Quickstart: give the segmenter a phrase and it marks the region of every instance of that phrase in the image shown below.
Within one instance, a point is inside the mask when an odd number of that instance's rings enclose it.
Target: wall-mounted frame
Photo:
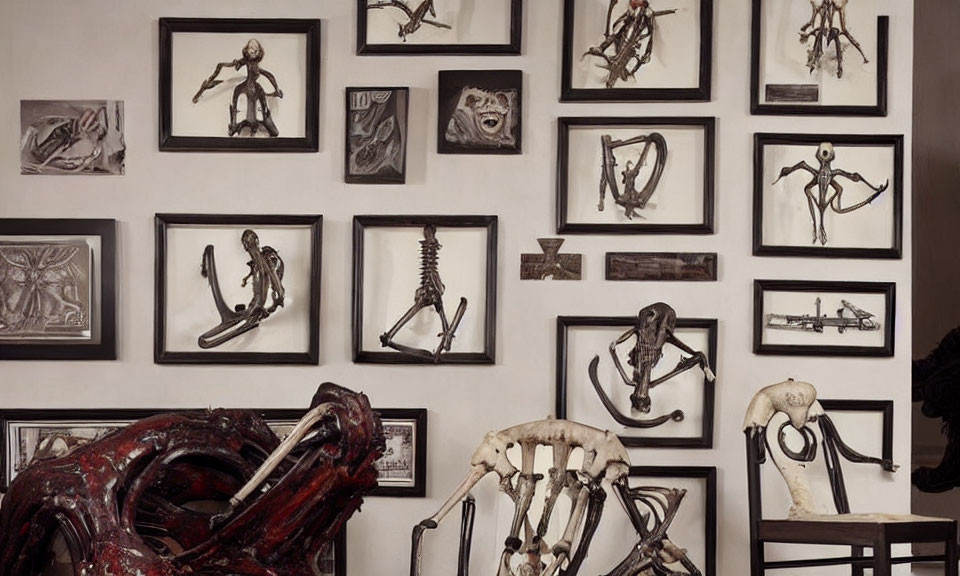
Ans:
[[[641,252],[608,252],[605,256],[605,279],[612,281],[676,281],[711,282],[718,280],[718,253]]]
[[[314,19],[248,19],[160,18],[159,22],[160,56],[159,100],[160,104],[160,124],[159,147],[160,151],[315,152],[319,149],[320,43],[321,21]],[[245,79],[250,79],[247,61],[258,64],[254,86],[249,92],[257,107],[249,114]],[[257,125],[254,134],[249,125]]]
[[[190,364],[319,364],[319,334],[322,215],[241,215],[157,214],[155,220],[156,251],[155,264],[155,316],[154,359],[156,363]],[[278,256],[282,306],[277,305],[278,287],[265,267],[276,266],[271,250]],[[271,312],[266,317],[252,313],[255,306]],[[244,310],[258,318],[233,318]],[[250,230],[259,243],[248,244]],[[211,267],[208,262],[208,253],[214,261]]]
[[[621,3],[616,0],[564,0],[561,88],[561,101],[709,101],[711,97],[713,28],[713,0],[673,0],[650,9],[661,13],[654,18],[652,40],[632,42],[633,30],[649,28],[641,19],[647,16],[626,16],[632,12],[631,2]],[[649,50],[649,60],[638,67]]]
[[[712,234],[714,230],[715,117],[693,117],[632,118],[628,117],[561,117],[558,124],[557,231],[561,234]]]
[[[438,125],[437,135],[438,154],[518,154],[522,153],[523,95],[523,70],[440,70],[438,77]]]
[[[117,272],[116,268],[117,222],[111,219],[4,219],[0,222],[0,360],[113,360],[117,359],[116,342]]]
[[[393,215],[389,216],[355,216],[353,230],[353,291],[352,346],[354,363],[418,364],[491,364],[495,363],[498,217],[494,216]],[[441,291],[449,330],[444,330],[440,317],[433,306],[421,301],[415,294],[423,293],[424,283],[431,284],[425,292],[434,293],[434,281],[438,276],[445,289]],[[425,274],[420,274],[427,242],[436,247],[433,255],[427,255],[426,260],[437,263]],[[450,335],[449,348],[442,348],[442,341]]]
[[[647,419],[680,410],[684,413],[681,421],[672,419],[652,428],[629,427],[618,423],[605,408],[588,375],[589,367],[595,356],[599,356],[598,379],[613,403],[624,413],[628,413],[631,406],[629,396],[633,389],[624,385],[610,357],[609,347],[622,333],[636,324],[636,316],[614,317],[562,316],[557,317],[556,418],[568,419],[616,432],[626,447],[697,448],[710,449],[713,445],[713,430],[715,385],[700,370],[690,370],[650,390],[651,412],[640,416]],[[688,346],[705,354],[712,369],[716,373],[717,345],[717,319],[689,319],[677,318],[676,333]],[[681,355],[690,356],[668,344],[663,350],[664,354],[651,375],[657,377],[671,371]],[[621,349],[622,365],[627,366],[627,349]]]
[[[753,252],[759,256],[787,256],[898,259],[902,257],[903,213],[903,171],[904,143],[902,135],[775,134],[760,133],[755,135]],[[818,178],[832,171],[821,187]]]
[[[347,87],[346,92],[344,179],[346,183],[367,184],[405,184],[408,128],[409,87],[385,87],[367,88]]]
[[[880,4],[871,2],[852,4],[836,9],[842,14],[833,16],[832,26],[846,27],[863,52],[863,56],[847,37],[840,37],[833,44],[823,40],[824,56],[816,59],[815,44],[816,36],[810,36],[807,42],[798,42],[798,35],[803,33],[801,28],[811,22],[811,6],[802,2],[777,2],[769,0],[753,0],[751,79],[751,113],[757,115],[887,116],[889,17],[879,15]],[[806,32],[815,32],[820,29],[821,17],[815,12],[813,24]],[[838,42],[842,47],[842,75],[836,55]]]
[[[758,354],[823,356],[859,356],[888,357],[894,355],[895,314],[896,310],[896,284],[887,282],[805,281],[791,280],[756,280],[754,284],[754,352]]]
[[[893,461],[894,408],[894,404],[892,400],[830,399],[820,399],[819,402],[823,408],[835,421],[848,415],[852,416],[863,415],[881,415],[881,432],[880,457],[884,460]],[[858,449],[863,454],[875,455],[873,451]],[[837,422],[837,426],[847,428],[842,422]]]
[[[523,0],[482,0],[483,10],[479,9],[480,3],[470,0],[357,0],[357,55],[520,55],[521,41]]]

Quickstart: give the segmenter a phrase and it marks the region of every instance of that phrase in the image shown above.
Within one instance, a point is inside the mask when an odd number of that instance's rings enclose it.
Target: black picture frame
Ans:
[[[522,154],[523,116],[523,70],[441,70],[438,74],[438,98],[437,149],[439,154],[515,155]],[[445,136],[449,122],[457,109],[458,101],[462,91],[468,87],[478,88],[488,92],[505,91],[516,91],[516,127],[513,135],[516,145],[499,147],[489,146],[471,146],[447,141]]]
[[[357,215],[353,221],[353,278],[352,301],[352,354],[354,363],[439,365],[446,364],[494,364],[496,357],[496,329],[498,217],[494,215]],[[363,350],[364,230],[371,227],[404,228],[421,228],[430,224],[438,227],[475,228],[485,229],[487,235],[485,273],[486,278],[485,287],[484,344],[482,352],[447,352],[440,357],[439,362],[398,352],[373,351]]]
[[[757,133],[754,138],[753,213],[753,255],[758,256],[783,256],[837,258],[893,259],[901,259],[903,251],[904,135],[828,134],[797,134]],[[892,147],[894,152],[893,178],[891,182],[893,197],[892,231],[893,245],[888,248],[836,248],[814,245],[808,246],[770,245],[763,242],[765,147],[778,145],[817,146],[824,142],[830,142],[839,147]],[[815,164],[815,158],[811,157],[809,164]]]
[[[422,498],[426,496],[428,427],[428,410],[421,408],[391,408],[387,409],[375,409],[384,424],[388,421],[413,421],[415,429],[414,451],[415,455],[414,466],[414,484],[410,486],[396,486],[382,485],[370,492],[369,496]]]
[[[819,403],[825,412],[855,412],[880,413],[882,420],[882,442],[881,459],[893,462],[894,407],[894,403],[890,400],[835,399],[819,399]]]
[[[895,340],[896,284],[891,282],[774,280],[754,280],[754,353],[760,355],[832,356],[869,357],[893,357],[895,350]],[[763,343],[764,319],[763,298],[766,291],[800,292],[805,293],[867,293],[884,295],[885,301],[883,325],[883,346],[873,346],[767,344]]]
[[[361,55],[516,55],[521,55],[522,26],[523,14],[523,0],[510,0],[509,12],[510,16],[510,25],[509,42],[502,44],[423,44],[398,42],[390,44],[375,44],[368,42],[367,35],[366,0],[357,0],[357,37],[356,54]]]
[[[876,57],[878,73],[877,84],[877,105],[846,105],[764,104],[760,103],[760,63],[762,16],[763,0],[752,0],[751,52],[751,115],[802,115],[880,117],[887,116],[888,100],[889,16],[878,16],[877,35],[878,40]]]
[[[408,148],[409,87],[346,87],[345,92],[345,119],[344,140],[345,144],[344,153],[344,182],[350,184],[404,184],[406,180],[406,172]],[[397,175],[383,174],[362,175],[352,173],[350,161],[351,151],[351,136],[350,132],[352,107],[351,98],[354,93],[371,91],[390,91],[396,98],[396,94],[403,94],[402,104],[403,112],[403,119],[402,126],[398,126],[401,135],[402,159],[401,169]]]
[[[319,337],[323,217],[319,215],[270,215],[164,214],[155,215],[155,255],[154,362],[158,364],[302,364],[319,365]],[[307,352],[277,352],[167,351],[166,346],[167,299],[166,295],[167,235],[168,228],[172,226],[212,226],[234,226],[238,227],[283,226],[310,227],[311,253],[309,301],[309,333]]]
[[[582,102],[586,101],[601,102],[632,101],[711,101],[711,96],[713,61],[713,27],[714,13],[713,0],[700,0],[700,37],[698,86],[689,88],[666,88],[662,87],[640,88],[574,88],[572,71],[575,60],[580,58],[580,54],[574,54],[573,38],[575,22],[575,3],[579,0],[564,0],[562,44],[561,91],[560,102]]]
[[[28,343],[0,340],[0,360],[117,360],[117,296],[118,292],[117,257],[117,221],[112,219],[58,219],[2,218],[0,222],[0,236],[60,237],[75,236],[100,237],[100,259],[91,264],[100,268],[100,286],[93,285],[93,290],[99,292],[99,309],[95,312],[99,317],[99,330],[92,342],[88,343],[74,339],[46,339]]]
[[[716,118],[712,117],[559,117],[558,122],[558,155],[556,180],[557,184],[557,234],[690,234],[705,235],[714,233],[715,192]],[[634,126],[639,127],[654,126],[701,127],[704,131],[704,172],[702,222],[694,224],[632,224],[572,223],[568,221],[570,158],[570,128],[582,126],[590,127],[605,126]]]
[[[567,419],[568,387],[567,381],[569,369],[567,349],[569,338],[568,329],[579,327],[614,327],[628,329],[636,324],[636,316],[607,317],[601,316],[557,316],[556,392],[556,401],[555,412],[558,419]],[[668,448],[711,449],[713,445],[716,383],[703,378],[703,416],[700,435],[695,437],[663,437],[619,436],[621,443],[628,448]],[[705,352],[712,369],[716,374],[717,359],[718,321],[714,319],[692,318],[676,318],[676,328],[685,328],[706,329],[708,333],[708,348]],[[600,428],[607,428],[608,424],[591,423]]]
[[[159,95],[160,111],[159,151],[211,152],[317,152],[319,148],[319,114],[321,47],[321,19],[159,18]],[[172,83],[173,77],[173,37],[175,33],[258,33],[306,35],[305,67],[306,77],[304,136],[264,138],[219,136],[177,136],[172,133],[173,125]],[[211,71],[216,63],[211,61]]]

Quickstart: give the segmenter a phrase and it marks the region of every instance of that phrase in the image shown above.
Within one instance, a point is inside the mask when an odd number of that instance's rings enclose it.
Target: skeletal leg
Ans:
[[[841,35],[846,37],[851,44],[857,49],[863,58],[865,64],[869,62],[864,52],[859,44],[848,30],[846,24],[845,8],[839,11]]]
[[[450,350],[455,333],[465,313],[467,302],[466,298],[461,297],[457,310],[452,321],[448,323],[443,307],[442,302],[436,305],[435,308],[440,316],[442,324],[441,341],[434,353],[434,356],[438,361],[441,354]]]
[[[541,576],[551,576],[556,573],[560,566],[569,556],[571,552],[573,539],[575,538],[586,509],[589,495],[589,490],[573,477],[573,482],[568,485],[567,492],[573,503],[573,507],[561,538],[553,547],[554,559]]]
[[[228,134],[232,136],[239,133],[240,127],[238,127],[236,119],[238,110],[238,100],[243,91],[244,84],[240,84],[235,89],[232,96],[232,101],[229,109],[230,113],[230,121],[228,127]],[[251,104],[248,100],[248,106]]]
[[[519,551],[522,543],[519,538],[519,533],[523,523],[527,518],[528,513],[536,488],[537,483],[542,479],[542,475],[534,474],[534,462],[536,446],[535,442],[521,443],[521,472],[517,480],[517,485],[519,493],[519,499],[516,503],[514,516],[509,534],[504,546],[513,552]]]
[[[817,201],[813,195],[812,190],[817,184],[816,178],[808,184],[804,189],[804,193],[807,199],[809,211],[811,216],[813,232],[813,238],[812,243],[816,243],[818,239],[817,220]]]
[[[381,346],[390,346],[394,337],[400,329],[404,326],[426,306],[420,302],[415,302],[397,322],[386,332],[380,336]]]
[[[556,443],[552,445],[553,453],[553,465],[549,471],[550,479],[547,488],[548,491],[540,521],[536,534],[540,539],[546,534],[548,523],[554,507],[563,489],[566,480],[567,472],[567,466],[572,449],[570,445],[565,443]]]
[[[589,495],[585,520],[579,543],[567,567],[565,574],[576,575],[585,559],[590,544],[601,519],[606,493],[597,481],[587,486]]]

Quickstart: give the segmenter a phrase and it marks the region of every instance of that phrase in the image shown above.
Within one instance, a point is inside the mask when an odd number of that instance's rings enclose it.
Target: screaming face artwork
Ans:
[[[626,7],[616,20],[612,19],[619,0],[610,0],[607,12],[603,40],[598,45],[589,47],[582,57],[593,56],[603,60],[598,66],[606,70],[605,88],[614,88],[617,82],[624,82],[634,77],[644,64],[648,64],[651,60],[657,27],[656,18],[676,13],[675,9],[656,11],[651,8],[649,0],[628,0]]]
[[[517,154],[521,152],[522,93],[523,73],[518,70],[467,70],[463,71],[440,71],[439,79],[438,152],[445,153],[488,154]]]
[[[124,171],[125,147],[123,131],[123,101],[80,101],[26,100],[21,102],[21,139],[20,143],[21,173],[26,175],[47,174],[97,174],[122,175]]]

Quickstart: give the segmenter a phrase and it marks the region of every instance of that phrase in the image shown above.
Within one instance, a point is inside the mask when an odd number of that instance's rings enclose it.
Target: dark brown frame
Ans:
[[[99,343],[88,343],[78,340],[52,338],[29,343],[12,343],[0,340],[0,360],[117,360],[116,342],[117,304],[118,285],[116,255],[117,251],[117,221],[112,219],[34,219],[2,218],[0,222],[0,236],[48,236],[52,238],[59,236],[96,236],[100,237],[101,261],[92,264],[100,267],[100,287],[94,286],[94,290],[99,290],[99,310],[94,311],[100,317]]]
[[[485,228],[487,233],[486,261],[485,266],[486,274],[484,334],[484,352],[449,352],[442,355],[438,364],[494,364],[496,353],[497,250],[498,242],[498,217],[491,215],[474,216],[470,215],[363,215],[353,217],[353,279],[352,302],[352,348],[353,362],[358,363],[434,365],[431,360],[397,352],[369,351],[363,350],[363,291],[364,232],[367,227],[420,228],[430,223],[438,227],[473,228]]]
[[[344,159],[344,182],[350,184],[404,184],[406,180],[407,157],[409,146],[408,138],[410,89],[406,87],[345,87],[345,94]],[[403,153],[401,174],[397,177],[374,175],[353,175],[350,171],[350,97],[352,92],[365,92],[375,90],[390,91],[394,94],[405,93],[404,110],[404,123],[402,127],[403,139]]]
[[[523,133],[523,81],[524,71],[519,69],[484,70],[439,70],[438,75],[438,91],[437,146],[438,154],[493,155],[522,155]],[[459,87],[458,92],[467,84],[490,90],[507,89],[516,89],[518,108],[517,110],[516,143],[515,148],[473,148],[447,142],[445,138],[447,124],[456,108],[456,101],[452,99],[449,84]]]
[[[754,139],[754,162],[753,251],[754,256],[799,256],[808,257],[902,259],[903,227],[904,135],[790,134],[756,133]],[[763,243],[764,167],[764,150],[766,146],[784,145],[791,146],[816,146],[824,142],[830,142],[839,147],[868,147],[885,148],[892,147],[894,151],[893,185],[893,246],[889,248],[832,248],[828,246],[796,246],[768,245]]]
[[[306,364],[319,365],[319,338],[323,217],[319,215],[226,215],[204,214],[155,214],[155,301],[154,362],[158,364]],[[166,233],[169,226],[204,226],[208,225],[245,227],[268,226],[309,226],[311,231],[310,308],[310,330],[307,352],[171,352],[166,350],[165,334],[166,320]]]
[[[567,357],[568,329],[572,327],[632,327],[636,322],[636,316],[609,317],[595,316],[557,316],[556,394],[556,417],[564,420],[567,416],[567,381],[568,367]],[[625,448],[683,448],[708,449],[713,448],[715,399],[715,383],[703,378],[703,416],[700,437],[664,437],[618,436]],[[708,349],[706,353],[712,369],[716,374],[717,357],[718,323],[717,319],[685,318],[677,318],[676,328],[687,328],[706,329],[708,333]]]
[[[159,18],[159,90],[160,116],[159,151],[224,152],[317,152],[319,148],[319,114],[321,47],[321,19],[271,19]],[[173,74],[172,47],[174,33],[206,33],[270,33],[306,35],[305,69],[306,73],[306,106],[304,136],[267,138],[216,136],[177,136],[172,133],[173,108],[171,91]]]

